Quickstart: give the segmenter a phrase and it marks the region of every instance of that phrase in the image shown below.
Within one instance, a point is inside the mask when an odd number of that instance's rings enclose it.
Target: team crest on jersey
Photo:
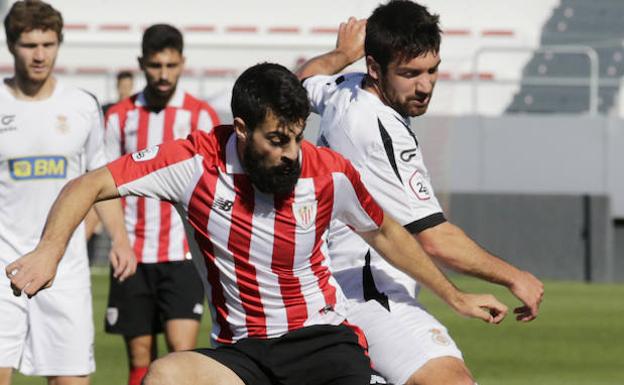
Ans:
[[[132,154],[132,158],[137,162],[147,161],[155,158],[159,150],[159,145],[141,150]]]
[[[57,130],[64,134],[68,132],[70,128],[69,126],[67,117],[64,115],[58,115],[57,118],[56,126]]]
[[[310,228],[315,221],[317,212],[317,201],[308,202],[294,203],[292,206],[294,217],[298,226],[304,229]]]

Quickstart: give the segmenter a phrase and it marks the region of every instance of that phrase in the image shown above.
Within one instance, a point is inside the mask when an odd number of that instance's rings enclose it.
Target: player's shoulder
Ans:
[[[56,87],[59,87],[58,92],[55,92],[55,97],[62,101],[65,104],[70,104],[77,108],[100,111],[101,107],[100,103],[96,95],[85,89],[58,82]]]
[[[203,110],[214,111],[213,107],[207,102],[185,91],[184,96],[184,105],[186,109],[193,110]]]
[[[302,177],[313,177],[331,174],[337,172],[347,172],[351,167],[350,162],[339,153],[327,147],[319,147],[305,140],[302,143]]]
[[[106,113],[107,117],[113,114],[123,114],[136,108],[136,100],[139,94],[135,94],[122,100],[114,104],[109,107]]]

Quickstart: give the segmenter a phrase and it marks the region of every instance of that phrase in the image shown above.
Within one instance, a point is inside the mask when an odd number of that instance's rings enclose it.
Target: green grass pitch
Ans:
[[[545,296],[540,315],[536,321],[524,324],[516,322],[511,314],[501,325],[493,326],[474,320],[464,319],[451,312],[446,306],[425,290],[422,294],[422,299],[432,313],[446,325],[464,353],[465,360],[480,385],[624,385],[624,285],[605,285],[547,281]],[[121,337],[108,335],[103,332],[103,316],[106,304],[108,276],[102,273],[93,275],[94,312],[96,331],[95,350],[97,369],[91,380],[93,385],[126,385],[127,368],[126,357]],[[462,289],[473,292],[493,292],[512,309],[518,302],[502,288],[466,278],[453,277],[454,282]],[[36,377],[27,377],[16,374],[13,381],[14,385],[43,384],[46,380]],[[207,317],[204,317],[199,344],[205,347],[209,342]],[[164,346],[161,338],[160,345],[163,354]]]

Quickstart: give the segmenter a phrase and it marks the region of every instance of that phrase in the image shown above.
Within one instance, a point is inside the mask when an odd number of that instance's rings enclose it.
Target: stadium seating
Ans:
[[[555,10],[543,29],[540,43],[542,47],[557,45],[590,47],[597,53],[598,59],[599,92],[598,109],[600,113],[609,113],[616,105],[619,88],[619,78],[624,71],[624,50],[622,46],[622,37],[624,37],[624,2],[613,0],[600,0],[589,2],[581,0],[563,0]],[[590,63],[586,55],[553,52],[535,53],[523,70],[523,77],[527,79],[539,78],[573,80],[573,85],[550,85],[538,86],[524,84],[511,102],[506,111],[510,113],[538,112],[545,113],[584,113],[589,111],[589,91]],[[579,82],[585,82],[585,86],[578,86]]]

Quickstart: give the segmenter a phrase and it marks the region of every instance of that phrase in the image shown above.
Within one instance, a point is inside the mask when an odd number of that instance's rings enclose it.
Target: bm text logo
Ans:
[[[12,159],[9,160],[9,166],[11,178],[15,180],[49,179],[64,179],[67,174],[67,159],[62,156],[41,156],[37,157],[28,157]]]

